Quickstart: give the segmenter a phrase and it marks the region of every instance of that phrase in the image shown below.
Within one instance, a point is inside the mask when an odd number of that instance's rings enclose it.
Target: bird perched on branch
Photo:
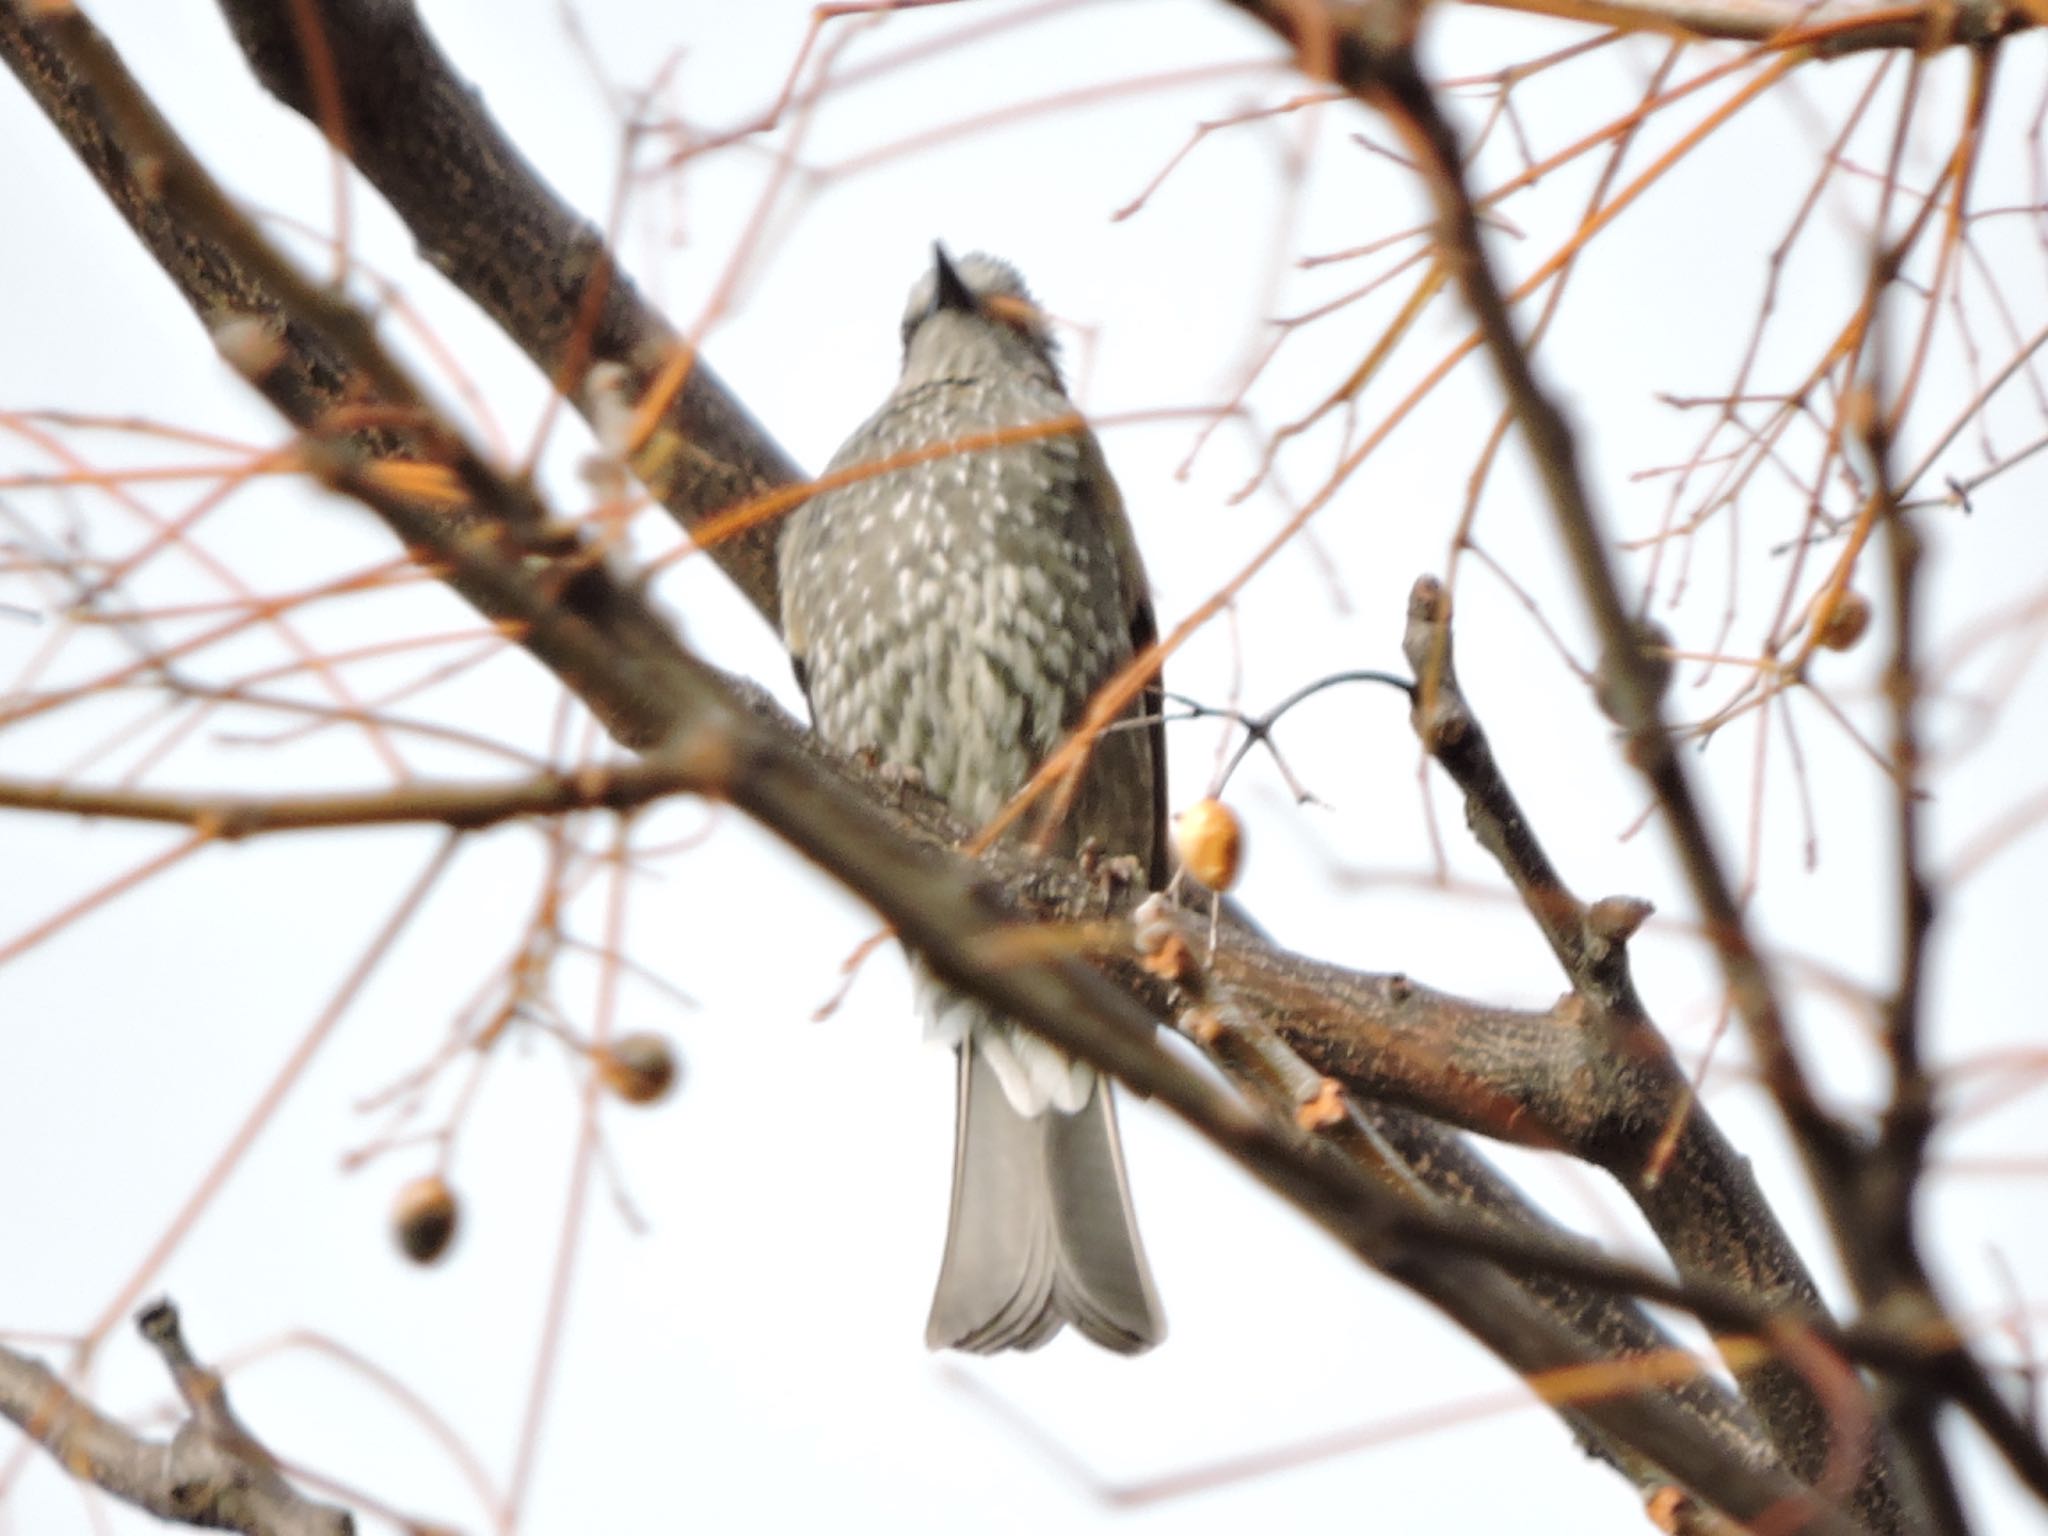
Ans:
[[[1098,443],[1064,392],[1048,323],[1009,264],[978,253],[953,262],[936,246],[932,268],[913,287],[902,323],[903,369],[893,393],[835,455],[829,470],[876,472],[815,496],[794,513],[779,548],[783,630],[820,734],[843,749],[874,748],[885,763],[914,772],[967,821],[990,820],[1079,721],[1092,695],[1156,635],[1147,585],[1124,509]],[[930,1033],[956,1045],[958,1100],[950,1229],[927,1331],[928,1346],[986,1352],[1040,1346],[1069,1321],[1096,1344],[1131,1354],[1159,1342],[1165,1325],[1134,1221],[1109,1081],[983,1005],[948,989],[913,962]],[[1156,686],[1133,707],[1150,721],[1099,736],[1054,845],[1137,857],[1157,887],[1163,864],[1164,758]]]

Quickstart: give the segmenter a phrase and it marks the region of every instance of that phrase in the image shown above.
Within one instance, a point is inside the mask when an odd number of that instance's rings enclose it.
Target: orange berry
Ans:
[[[1207,889],[1217,892],[1228,890],[1236,881],[1242,862],[1242,828],[1234,813],[1215,798],[1203,798],[1174,818],[1173,831],[1177,851],[1185,869]]]

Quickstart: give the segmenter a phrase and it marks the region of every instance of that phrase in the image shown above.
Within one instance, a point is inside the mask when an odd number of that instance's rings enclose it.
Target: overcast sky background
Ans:
[[[936,1272],[951,1138],[951,1061],[920,1046],[899,957],[879,953],[825,1023],[810,1022],[873,921],[735,815],[678,804],[645,821],[638,840],[712,832],[634,887],[629,950],[697,1000],[681,1013],[630,982],[620,1026],[676,1036],[684,1090],[651,1113],[606,1106],[615,1171],[645,1229],[635,1231],[599,1180],[576,1241],[575,1284],[522,1529],[1232,1532],[1303,1522],[1383,1532],[1640,1528],[1634,1494],[1523,1397],[1509,1373],[1147,1106],[1125,1103],[1124,1125],[1140,1214],[1171,1324],[1169,1341],[1138,1362],[1069,1339],[1031,1357],[933,1358],[921,1347]],[[1356,265],[1292,269],[1420,219],[1408,173],[1352,136],[1382,125],[1338,109],[1208,136],[1137,217],[1112,219],[1200,122],[1300,87],[1265,36],[1220,5],[1075,7],[835,96],[818,115],[706,356],[799,461],[812,469],[888,391],[903,293],[938,239],[1014,259],[1069,333],[1075,394],[1098,416],[1215,405],[1271,330],[1359,281]],[[578,1126],[578,1080],[560,1045],[536,1032],[500,1049],[460,1136],[465,1229],[431,1271],[391,1250],[392,1192],[430,1163],[423,1147],[342,1166],[389,1123],[359,1106],[430,1056],[533,907],[543,840],[512,828],[468,849],[150,1288],[183,1307],[193,1345],[210,1359],[307,1331],[340,1341],[423,1394],[468,1443],[501,1492],[531,1388]],[[276,1077],[438,840],[414,830],[260,841],[213,852],[0,969],[0,1330],[75,1332],[92,1324]],[[1543,356],[1613,527],[1646,534],[1665,494],[1633,472],[1684,459],[1701,424],[1652,398],[1725,389],[1748,336],[1767,256],[1868,61],[1804,73],[1631,211],[1584,263]],[[1415,746],[1391,691],[1338,690],[1283,729],[1289,765],[1328,807],[1301,810],[1255,757],[1232,787],[1251,825],[1245,900],[1286,944],[1477,997],[1546,1006],[1563,981],[1433,790],[1451,871],[1466,888],[1436,894]],[[278,421],[213,358],[201,331],[25,97],[0,84],[0,405],[144,415],[252,443],[282,443]],[[1404,594],[1443,563],[1469,467],[1498,402],[1468,363],[1283,555],[1174,662],[1172,685],[1257,710],[1317,675],[1398,666]],[[620,156],[607,90],[645,85],[677,53],[670,101],[701,127],[741,122],[772,99],[802,37],[809,8],[585,0],[575,12],[600,74],[544,0],[443,0],[423,7],[446,49],[548,180],[594,218],[608,207]],[[1685,933],[1684,887],[1583,689],[1515,598],[1474,564],[1460,578],[1462,673],[1516,788],[1572,885],[1584,896],[1640,894],[1661,916],[1637,945],[1639,981],[1690,1061],[1714,1023],[1717,991]],[[1810,873],[1782,733],[1772,734],[1761,814],[1758,927],[1786,952],[1868,985],[1895,962],[1882,779],[1819,709],[1798,707],[1819,864]],[[161,0],[87,6],[201,157],[252,205],[321,227],[331,222],[329,162],[315,135],[249,78],[211,5]],[[315,1350],[287,1348],[236,1373],[246,1421],[280,1453],[422,1516],[474,1531],[491,1517],[455,1464],[389,1397]],[[1249,437],[1226,426],[1180,476],[1200,423],[1183,417],[1104,428],[1169,627],[1232,575],[1286,514],[1270,494],[1231,503],[1253,464]],[[2031,1046],[2038,1069],[2041,838],[2037,827],[1947,897],[1929,1006],[1932,1050],[1945,1063]],[[2048,1295],[2036,1090],[1938,1146],[1942,1158],[2031,1158],[2031,1176],[1936,1175],[1928,1246],[1966,1318]],[[681,325],[712,293],[775,169],[745,145],[643,191],[619,249]],[[2042,473],[2024,468],[1929,522],[1933,631],[1944,640],[2040,591]],[[388,540],[354,507],[290,481],[238,494],[199,540],[256,587],[285,590],[389,556]],[[2040,788],[2042,683],[2030,651],[1990,647],[1974,685],[2012,665],[2016,691],[1989,736],[1943,760],[1931,812],[1939,864]],[[523,452],[545,399],[533,369],[413,259],[397,221],[361,188],[353,195],[354,249],[401,283]],[[0,817],[0,944],[176,837]],[[1762,377],[1784,383],[1860,285],[1865,206],[1828,198],[1788,273]],[[153,780],[161,785],[310,789],[386,782],[359,736],[257,750],[200,733]],[[1478,536],[1541,602],[1568,648],[1591,660],[1541,503],[1513,453],[1486,498]],[[1310,1467],[1119,1508],[1032,1442],[1019,1421],[1121,1488],[1351,1429],[1452,1415]],[[1662,53],[1644,41],[1539,77],[1515,97],[1540,151],[1558,147],[1624,108]],[[701,560],[675,567],[660,589],[688,641],[800,704],[770,632]],[[1266,428],[1299,414],[1353,367],[1406,289],[1300,330],[1254,399]],[[410,708],[544,750],[552,690],[515,654]],[[1729,1042],[1711,1101],[1840,1295],[1781,1138]],[[1475,74],[1576,40],[1579,31],[1489,11],[1436,17],[1429,54],[1441,75]],[[1802,985],[1797,1027],[1841,1102],[1872,1105],[1884,1088],[1860,1020],[1823,986]],[[455,600],[418,592],[308,608],[304,628],[326,646],[471,625]],[[0,1532],[147,1528],[40,1461],[15,1472]],[[1567,1221],[1647,1255],[1649,1238],[1599,1174],[1503,1156]],[[1979,204],[2029,192],[2035,39],[2012,48]],[[96,705],[0,735],[0,774],[51,774],[134,710]],[[1575,166],[1510,213],[1503,258],[1522,273],[1552,248],[1586,198],[1591,171]],[[1753,629],[1783,567],[1763,552],[1795,530],[1801,506],[1757,499],[1740,527],[1740,611]],[[1748,724],[1696,759],[1732,848],[1751,813],[1758,736]],[[1660,614],[1694,645],[1711,644],[1731,554],[1720,526],[1695,543],[1686,606]],[[2023,333],[2047,319],[2035,221],[1985,232]],[[861,166],[869,152],[1006,104],[1101,85],[1066,109]],[[158,1367],[124,1324],[94,1377],[103,1405],[136,1411],[164,1399]],[[76,515],[100,549],[133,548],[140,527],[102,497],[8,494],[48,528]],[[1968,1432],[1956,1432],[1981,1530],[2039,1524]],[[1463,331],[1441,302],[1424,320],[1396,384],[1375,385],[1359,418],[1369,424]],[[1906,160],[1923,185],[1961,101],[1960,59],[1929,70],[1929,131]],[[581,425],[557,424],[543,463],[559,505],[587,505]],[[1876,641],[1818,675],[1871,730]],[[1177,801],[1201,789],[1219,749],[1214,722],[1177,727]],[[1928,434],[1968,397],[1957,351],[1937,350],[1918,432]],[[961,27],[952,11],[893,19],[849,63]],[[97,463],[171,463],[194,452],[142,439],[78,438]],[[1335,429],[1318,430],[1282,461],[1304,496],[1335,461]],[[158,601],[219,590],[189,562],[156,561],[143,589]],[[595,967],[565,962],[561,1001],[587,1022]],[[422,771],[476,777],[504,766],[421,749]],[[0,622],[0,677],[46,636]],[[1629,163],[1638,169],[1705,109],[1656,124]],[[1199,66],[1232,66],[1168,90],[1116,83]],[[0,474],[50,467],[1,431]],[[218,658],[223,673],[281,655],[253,639]],[[2042,429],[2038,410],[1999,420],[2007,450]],[[1728,672],[1680,697],[1702,713],[1734,688]],[[0,600],[40,608],[47,590],[0,575]],[[602,933],[602,889],[572,909],[575,930]],[[1979,717],[1950,702],[1936,714],[1957,745]],[[83,644],[67,655],[80,676],[120,652]],[[191,484],[138,493],[175,511]]]

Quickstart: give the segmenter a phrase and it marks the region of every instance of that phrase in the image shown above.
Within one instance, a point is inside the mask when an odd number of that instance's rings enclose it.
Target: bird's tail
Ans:
[[[992,1060],[985,1025],[960,1042],[953,1192],[946,1251],[927,1328],[927,1345],[982,1353],[1038,1347],[1069,1321],[1096,1344],[1124,1354],[1144,1351],[1164,1336],[1164,1320],[1137,1230],[1125,1175],[1110,1082],[1096,1078],[1071,1111],[1052,1104],[1031,1115],[1014,1105]]]

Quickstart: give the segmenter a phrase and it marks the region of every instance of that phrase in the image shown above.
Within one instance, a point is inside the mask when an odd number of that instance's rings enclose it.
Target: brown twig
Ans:
[[[630,811],[672,795],[704,788],[692,780],[694,764],[657,755],[637,762],[603,765],[500,783],[418,784],[396,790],[304,796],[191,795],[0,780],[0,808],[186,826],[209,839],[227,841],[271,834],[382,825],[437,824],[455,831],[477,831],[519,818],[595,810]]]
[[[1777,47],[1812,47],[1824,58],[1864,50],[1977,45],[2035,25],[2023,6],[1910,4],[1894,5],[1803,3],[1799,0],[1475,0],[1482,4],[1564,18],[1615,29],[1705,39],[1749,40]]]

